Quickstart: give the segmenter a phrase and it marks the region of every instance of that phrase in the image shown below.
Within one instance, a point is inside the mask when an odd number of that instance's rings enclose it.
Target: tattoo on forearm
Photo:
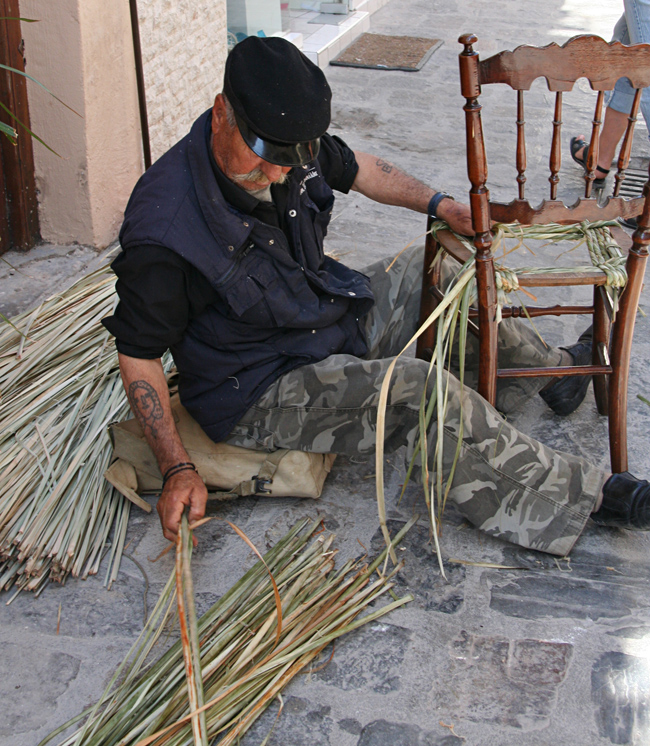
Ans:
[[[376,164],[383,172],[388,173],[392,173],[394,166],[389,162],[385,161],[381,159],[376,160]]]
[[[158,423],[163,419],[164,413],[162,405],[155,389],[147,382],[143,380],[139,380],[131,383],[128,389],[128,398],[132,409],[137,418],[144,429],[149,431],[154,438],[158,438]]]

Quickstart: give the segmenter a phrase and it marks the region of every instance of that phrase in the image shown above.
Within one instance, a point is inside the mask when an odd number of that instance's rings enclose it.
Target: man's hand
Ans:
[[[448,197],[440,201],[437,210],[437,214],[439,218],[447,222],[452,230],[461,235],[470,236],[474,236],[474,231],[472,227],[471,214],[470,209],[468,205],[456,202]]]
[[[206,487],[198,473],[193,470],[189,469],[174,474],[167,480],[156,507],[161,522],[164,538],[175,542],[185,506],[189,507],[189,514],[188,519],[190,524],[204,517],[208,495]]]

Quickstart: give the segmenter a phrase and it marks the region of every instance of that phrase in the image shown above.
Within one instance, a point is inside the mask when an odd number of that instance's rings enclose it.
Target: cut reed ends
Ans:
[[[410,595],[359,615],[392,587],[391,579],[399,567],[387,575],[375,574],[386,557],[387,549],[370,564],[352,559],[336,570],[331,547],[334,537],[320,534],[310,541],[320,522],[301,521],[269,551],[198,621],[193,617],[190,567],[191,538],[185,521],[178,541],[176,567],[144,629],[97,704],[47,737],[39,746],[44,746],[85,716],[85,723],[58,746],[198,746],[206,743],[233,746],[294,677],[310,664],[332,641],[412,600]],[[144,664],[165,629],[176,596],[178,600],[182,638],[148,666]],[[394,547],[416,521],[414,517],[393,540]]]
[[[112,456],[107,425],[128,415],[129,407],[119,375],[117,355],[113,341],[100,322],[113,311],[116,301],[115,278],[108,265],[80,279],[65,291],[48,299],[36,308],[0,325],[0,590],[30,590],[40,593],[51,579],[63,582],[69,574],[84,578],[98,572],[100,562],[110,547],[106,581],[109,586],[117,577],[131,504],[102,478]]]

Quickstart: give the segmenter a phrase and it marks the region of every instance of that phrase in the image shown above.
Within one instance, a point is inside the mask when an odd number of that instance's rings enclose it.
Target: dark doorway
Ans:
[[[12,249],[27,250],[39,241],[38,209],[34,176],[33,146],[31,136],[4,111],[0,109],[0,120],[14,127],[19,132],[15,146],[5,135],[0,135],[0,254]],[[0,63],[25,71],[24,48],[19,20],[20,14],[18,0],[0,0]],[[0,100],[20,121],[29,126],[29,114],[25,77],[0,68]]]

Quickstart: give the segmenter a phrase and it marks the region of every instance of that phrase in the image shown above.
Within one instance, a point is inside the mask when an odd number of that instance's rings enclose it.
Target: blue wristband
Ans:
[[[453,196],[445,192],[437,192],[433,196],[429,202],[427,210],[427,214],[433,218],[438,219],[437,211],[441,201],[446,198],[454,200]]]

